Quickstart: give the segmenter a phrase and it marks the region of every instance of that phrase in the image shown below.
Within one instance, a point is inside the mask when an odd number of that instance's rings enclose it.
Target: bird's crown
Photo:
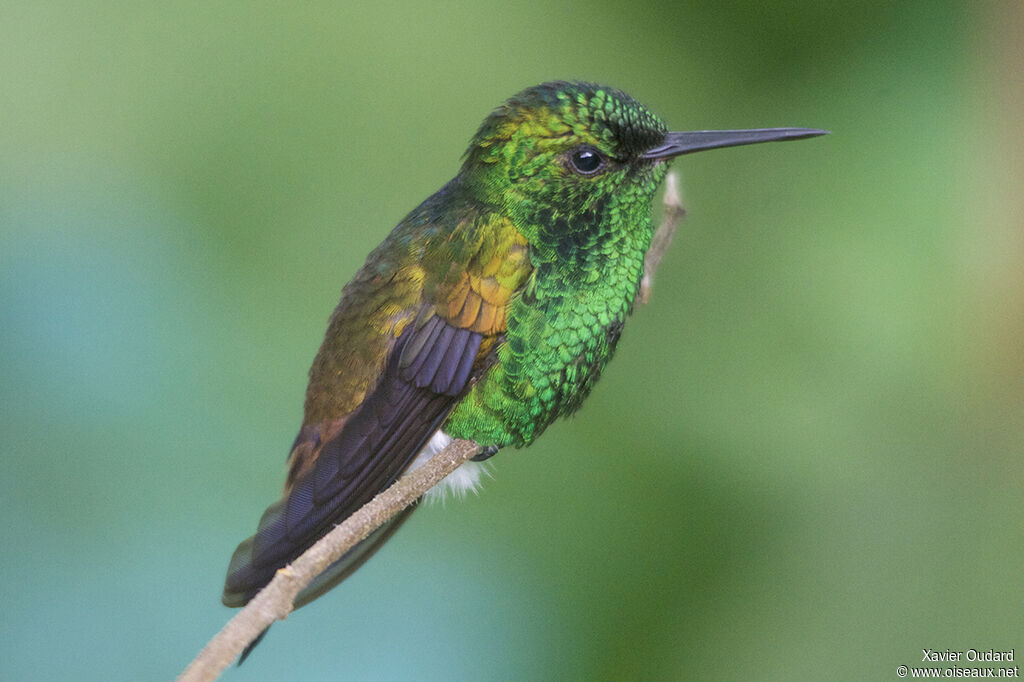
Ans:
[[[467,165],[479,163],[494,163],[514,157],[525,158],[527,151],[541,151],[550,147],[565,147],[577,144],[591,144],[603,154],[622,161],[631,160],[663,139],[667,129],[664,123],[628,94],[616,89],[591,83],[554,81],[527,88],[509,99],[487,117],[474,137],[466,154]]]

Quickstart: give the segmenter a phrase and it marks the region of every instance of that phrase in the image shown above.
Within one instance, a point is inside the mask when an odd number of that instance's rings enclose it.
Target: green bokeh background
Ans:
[[[420,511],[380,554],[345,585],[276,627],[250,661],[224,679],[492,680],[896,679],[896,665],[920,662],[922,648],[1024,649],[1024,463],[1024,132],[1024,6],[1017,2],[818,3],[599,2],[412,3],[83,3],[9,2],[0,7],[0,482],[0,679],[170,679],[232,614],[218,603],[226,561],[280,487],[285,455],[299,423],[306,372],[342,285],[400,217],[454,174],[466,142],[487,112],[521,87],[557,77],[596,80],[626,89],[679,129],[801,125],[833,129],[828,138],[700,154],[677,161],[690,214],[658,274],[653,303],[638,309],[604,378],[584,409],[527,450],[501,452],[481,496]]]

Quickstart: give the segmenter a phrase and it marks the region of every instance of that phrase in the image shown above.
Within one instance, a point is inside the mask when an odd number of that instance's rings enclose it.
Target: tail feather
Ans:
[[[251,642],[247,645],[241,654],[236,664],[237,666],[241,666],[252,652],[256,646],[260,643],[269,631],[270,627],[268,626]]]
[[[411,515],[418,505],[413,504],[385,523],[332,564],[297,595],[294,604],[295,609],[308,604],[340,583],[365,563],[398,529]],[[243,568],[247,562],[251,561],[252,537],[239,546],[232,558],[229,572]],[[243,606],[257,593],[225,591],[222,600],[225,605],[234,607]],[[238,665],[242,664],[264,637],[269,629],[269,625],[258,637],[245,648],[238,660]]]

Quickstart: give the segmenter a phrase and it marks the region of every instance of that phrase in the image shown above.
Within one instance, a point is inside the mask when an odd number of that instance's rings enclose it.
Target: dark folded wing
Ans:
[[[391,349],[381,381],[346,421],[340,431],[324,444],[310,472],[300,477],[284,497],[265,511],[256,535],[240,544],[231,560],[223,598],[224,603],[232,606],[244,604],[271,579],[276,570],[294,559],[329,531],[393,482],[439,428],[472,377],[483,335],[447,323],[436,315],[420,325],[410,324]]]

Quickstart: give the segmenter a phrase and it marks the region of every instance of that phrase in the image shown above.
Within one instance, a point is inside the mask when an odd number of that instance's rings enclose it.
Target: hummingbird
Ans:
[[[504,447],[530,445],[555,419],[573,413],[590,393],[613,354],[638,292],[653,232],[652,201],[672,158],[702,150],[823,135],[828,131],[805,128],[673,132],[641,103],[620,90],[592,83],[559,81],[540,84],[519,92],[487,116],[470,143],[456,176],[406,216],[371,254],[343,290],[309,374],[302,425],[289,453],[283,496],[264,511],[255,534],[240,544],[230,560],[222,601],[229,607],[243,606],[283,567],[406,472],[420,465],[455,439],[470,439],[485,449],[437,486],[459,493],[477,488],[485,459]],[[296,608],[318,598],[360,567],[413,512],[413,505],[363,540],[297,595]]]

